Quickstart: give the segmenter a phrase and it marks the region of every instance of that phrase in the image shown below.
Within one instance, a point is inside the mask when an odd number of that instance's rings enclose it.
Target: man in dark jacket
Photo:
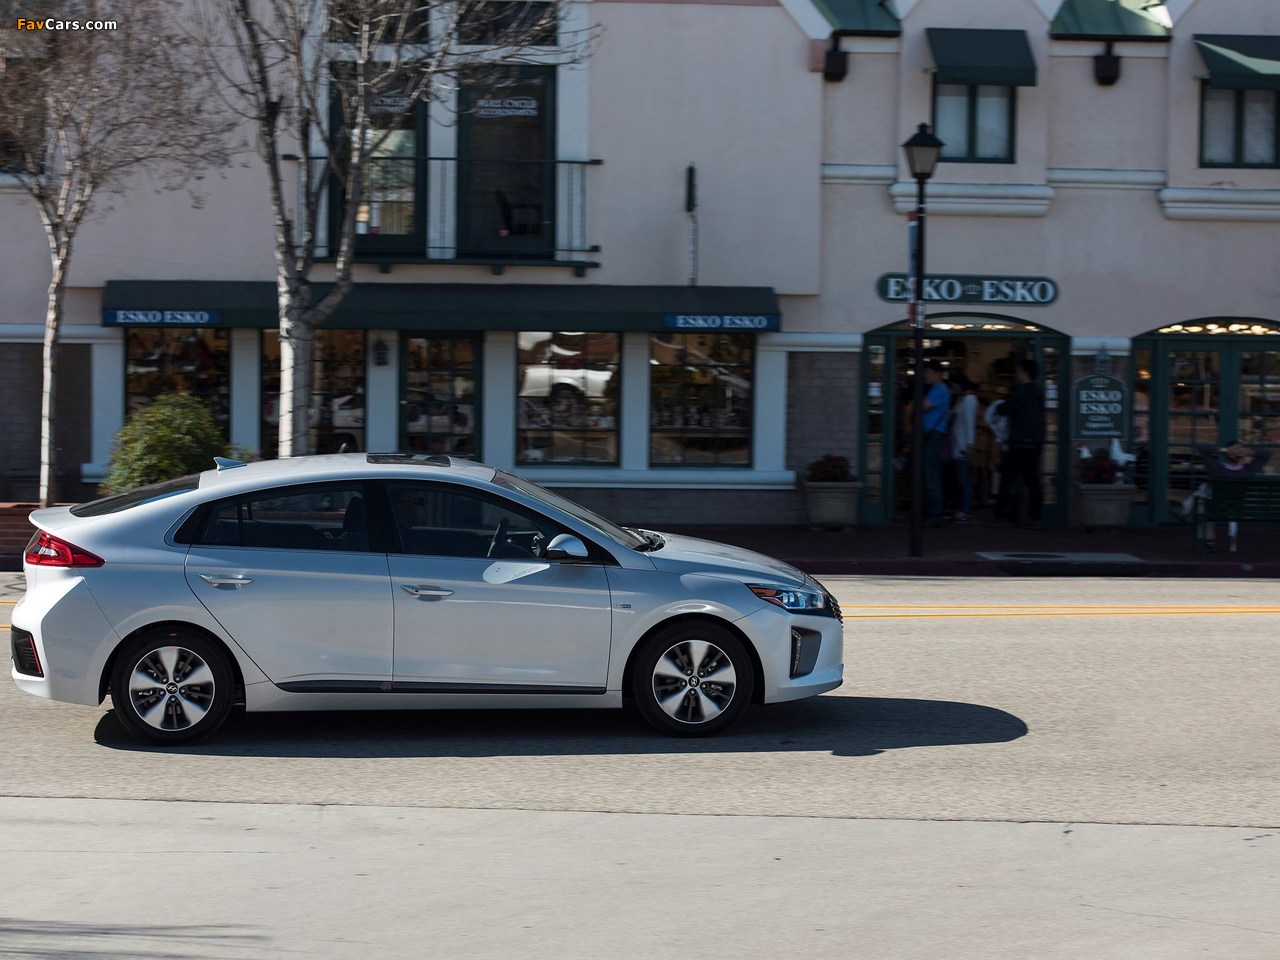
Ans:
[[[1271,458],[1271,450],[1263,447],[1252,448],[1234,439],[1229,445],[1220,448],[1213,445],[1199,445],[1198,451],[1203,460],[1207,477],[1211,480],[1249,479],[1263,471]],[[1205,549],[1212,549],[1215,538],[1215,523],[1200,523],[1197,533]],[[1204,483],[1183,503],[1184,516],[1193,510],[1196,498],[1209,497],[1208,483]],[[1227,523],[1231,550],[1236,551],[1237,524],[1233,521]]]
[[[1018,362],[1015,373],[1016,383],[1008,398],[1001,403],[1000,414],[1008,418],[1008,447],[1004,454],[1008,464],[1007,483],[1002,483],[996,515],[1011,520],[1017,520],[1017,490],[1020,480],[1027,490],[1027,525],[1038,529],[1041,523],[1043,494],[1040,473],[1042,450],[1045,439],[1044,394],[1037,381],[1038,367],[1034,360],[1024,359]]]

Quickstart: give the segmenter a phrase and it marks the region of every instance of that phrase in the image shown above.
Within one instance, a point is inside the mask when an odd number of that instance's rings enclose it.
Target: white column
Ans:
[[[758,338],[757,343],[753,405],[753,441],[755,445],[753,466],[756,471],[782,471],[785,464],[787,396],[787,353],[785,347],[768,344],[763,338]]]
[[[365,447],[368,452],[390,452],[400,449],[399,427],[400,423],[399,358],[400,337],[398,331],[386,330],[372,330],[368,332],[366,355],[365,412]],[[380,341],[387,346],[387,361],[385,366],[377,366],[375,345]]]
[[[123,331],[114,330],[112,339],[93,342],[91,348],[91,431],[91,463],[81,464],[81,480],[86,483],[98,483],[104,478],[113,448],[115,436],[125,422],[125,349]]]
[[[650,334],[642,331],[623,334],[622,352],[621,391],[618,416],[620,451],[620,468],[626,470],[647,470],[649,466],[650,391],[649,348]]]
[[[482,348],[483,363],[482,372],[482,439],[481,460],[493,466],[508,470],[514,468],[517,420],[516,415],[517,367],[516,335],[513,331],[491,331],[486,333]]]
[[[261,453],[262,381],[261,332],[257,329],[240,328],[231,330],[230,343],[230,365],[229,432],[232,445],[241,446],[253,452]]]

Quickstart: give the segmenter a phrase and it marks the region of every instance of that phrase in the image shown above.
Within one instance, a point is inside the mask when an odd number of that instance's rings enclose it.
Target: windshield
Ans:
[[[604,518],[585,507],[525,479],[498,470],[493,481],[500,486],[523,494],[573,517],[600,533],[625,546],[634,549],[646,545],[645,538]]]
[[[139,505],[197,489],[199,485],[199,474],[193,474],[150,485],[139,487],[120,494],[79,504],[69,508],[72,514],[79,517],[94,517],[116,513]]]

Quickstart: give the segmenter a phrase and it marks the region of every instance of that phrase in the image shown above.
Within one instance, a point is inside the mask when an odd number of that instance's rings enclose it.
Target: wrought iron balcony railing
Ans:
[[[428,157],[379,157],[370,163],[364,199],[357,212],[357,258],[363,262],[396,263],[483,263],[500,273],[507,264],[571,266],[579,275],[598,264],[594,258],[600,248],[590,243],[587,234],[588,177],[591,169],[602,161],[552,161]],[[330,192],[325,242],[336,233],[343,198],[338,188]]]

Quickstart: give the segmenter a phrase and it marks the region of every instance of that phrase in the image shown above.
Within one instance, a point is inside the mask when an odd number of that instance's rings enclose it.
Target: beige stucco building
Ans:
[[[1116,433],[1136,461],[1133,523],[1166,521],[1191,485],[1199,443],[1280,444],[1280,287],[1275,238],[1280,211],[1280,7],[1266,0],[1177,0],[1146,10],[1131,0],[672,0],[595,0],[572,3],[561,31],[599,30],[590,59],[559,64],[554,43],[505,100],[414,117],[412,182],[377,187],[364,223],[357,289],[321,337],[312,414],[319,448],[448,450],[516,470],[630,522],[802,522],[804,464],[827,452],[848,456],[863,479],[862,521],[889,522],[903,510],[911,330],[906,321],[907,221],[918,197],[900,145],[924,122],[947,144],[927,188],[927,355],[968,374],[988,401],[1008,390],[1017,358],[1037,359],[1049,401],[1050,440],[1043,459],[1048,522],[1070,522],[1075,447]],[[269,452],[273,441],[275,335],[270,213],[262,169],[251,159],[211,182],[203,208],[141,184],[83,232],[74,257],[64,333],[64,496],[83,496],[102,474],[123,418],[159,391],[188,388],[211,398],[234,443]],[[37,457],[39,345],[49,262],[34,208],[0,182],[0,365],[13,420],[0,445],[0,499],[32,496]],[[1109,375],[1120,407],[1097,416],[1079,406],[1080,380]],[[995,445],[985,440],[973,467],[981,503],[990,486]]]

